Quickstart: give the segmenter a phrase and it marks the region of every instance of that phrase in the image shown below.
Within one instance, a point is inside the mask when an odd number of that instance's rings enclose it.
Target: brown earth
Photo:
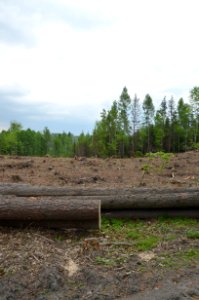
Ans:
[[[49,230],[38,228],[12,228],[0,227],[0,300],[23,299],[51,300],[62,299],[126,299],[183,299],[199,299],[199,259],[197,255],[199,247],[199,239],[187,239],[186,234],[186,228],[182,226],[174,229],[170,225],[167,229],[170,235],[175,234],[175,239],[162,241],[150,251],[141,251],[131,247],[128,241],[118,236],[116,231],[112,236],[110,228],[108,235],[106,229],[99,232],[89,232],[58,230]],[[6,183],[11,182],[27,183],[41,185],[83,187],[98,187],[102,188],[109,187],[137,187],[141,186],[152,187],[182,187],[199,186],[199,152],[192,152],[173,155],[168,159],[144,157],[140,158],[119,159],[113,158],[106,159],[90,158],[57,158],[45,157],[41,158],[0,156],[0,182]],[[169,259],[173,257],[177,251],[185,252],[191,249],[196,253],[194,259],[178,261],[169,265]],[[158,229],[159,223],[153,220],[143,222],[145,229],[157,233],[165,228]],[[199,223],[197,220],[194,224],[194,230],[199,232]],[[167,264],[163,262],[167,259]]]
[[[73,159],[68,158],[34,157],[10,157],[0,156],[0,182],[17,182],[44,185],[63,186],[103,187],[137,187],[142,186],[155,187],[160,186],[165,187],[172,186],[197,186],[199,183],[199,152],[194,151],[172,155],[168,161],[158,158],[152,158],[148,157],[124,159],[119,159],[109,158],[105,159],[93,158],[86,158],[82,157]]]

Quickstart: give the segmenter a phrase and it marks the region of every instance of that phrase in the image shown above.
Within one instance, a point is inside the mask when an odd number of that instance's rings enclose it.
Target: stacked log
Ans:
[[[101,205],[100,200],[97,200],[73,199],[73,201],[67,197],[31,197],[20,197],[13,195],[0,195],[0,225],[25,226],[39,226],[51,228],[97,229],[99,229],[101,225]]]
[[[0,184],[0,223],[9,223],[13,224],[22,222],[27,223],[46,224],[47,226],[71,228],[89,228],[96,229],[100,227],[100,212],[107,217],[114,217],[121,218],[125,217],[132,218],[152,218],[160,216],[178,216],[199,218],[199,188],[166,188],[162,189],[154,188],[136,188],[114,189],[95,189],[55,187],[37,186],[33,186],[25,184]]]

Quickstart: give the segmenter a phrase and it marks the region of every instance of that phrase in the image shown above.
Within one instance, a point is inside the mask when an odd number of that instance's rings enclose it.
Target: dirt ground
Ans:
[[[47,157],[43,158],[21,157],[10,157],[0,156],[0,182],[17,182],[44,185],[65,186],[81,186],[90,187],[122,187],[136,187],[143,186],[154,187],[161,186],[166,187],[171,186],[197,186],[199,183],[199,152],[193,151],[191,152],[182,153],[172,155],[166,160],[160,157],[155,158],[151,157],[147,157],[123,159],[106,158],[108,159],[90,158],[88,159],[83,157],[77,158],[55,158]]]
[[[74,231],[33,228],[14,228],[0,227],[0,300],[12,300],[19,299],[23,300],[90,299],[102,300],[117,299],[161,299],[165,300],[190,299],[199,299],[199,235],[199,220],[173,222],[168,220],[148,220],[141,223],[132,220],[132,224],[113,223],[113,228],[105,219],[102,223],[102,230],[98,232]],[[161,157],[147,157],[123,159],[111,158],[107,159],[89,158],[57,158],[45,157],[41,158],[0,156],[0,183],[13,182],[55,186],[102,188],[127,187],[186,187],[199,186],[199,152],[194,151],[173,155],[166,160]],[[142,249],[129,242],[129,225],[135,229],[139,225],[148,236],[152,231],[154,236],[160,236],[159,242],[149,249]],[[195,232],[195,236],[191,239],[186,232]]]

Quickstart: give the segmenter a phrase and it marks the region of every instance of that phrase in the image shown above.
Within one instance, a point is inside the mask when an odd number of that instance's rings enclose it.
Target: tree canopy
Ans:
[[[156,110],[151,96],[147,93],[142,103],[136,94],[132,100],[125,86],[119,98],[113,101],[109,109],[103,109],[100,116],[100,120],[96,121],[92,134],[82,132],[78,137],[69,132],[55,133],[51,133],[47,126],[42,132],[22,128],[24,127],[18,121],[11,121],[10,126],[8,130],[2,130],[0,134],[0,154],[6,155],[41,156],[47,155],[71,157],[75,155],[84,156],[91,156],[106,157],[110,156],[119,157],[124,157],[135,156],[141,153],[162,151],[169,152],[176,152],[185,151],[190,149],[199,148],[199,87],[195,86],[190,92],[188,104],[181,98],[176,102],[172,96],[168,101],[165,96]]]

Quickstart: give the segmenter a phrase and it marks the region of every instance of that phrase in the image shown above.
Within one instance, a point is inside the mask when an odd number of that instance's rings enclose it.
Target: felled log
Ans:
[[[0,184],[0,195],[7,194],[21,196],[63,196],[70,201],[77,200],[79,201],[84,200],[101,199],[102,210],[119,210],[141,208],[149,209],[162,208],[199,208],[199,188],[179,188],[174,189],[170,188],[164,189],[143,188],[115,189],[79,189],[55,187],[38,186],[34,186],[23,184]]]
[[[155,194],[148,192],[147,193],[127,195],[126,194],[122,195],[118,195],[106,196],[100,198],[102,203],[102,210],[115,210],[136,209],[145,209],[168,208],[199,208],[199,192],[173,193],[172,192],[168,193],[159,193]]]
[[[181,188],[183,187],[177,188],[137,188],[131,187],[133,188],[118,188],[120,189],[114,188],[93,188],[95,189],[87,188],[78,188],[66,187],[46,186],[42,186],[26,184],[16,183],[0,183],[0,194],[8,195],[25,196],[101,196],[124,195],[132,195],[143,194],[148,195],[146,194],[154,195],[158,194],[183,193],[188,193],[199,192],[199,187]]]
[[[199,218],[199,210],[193,209],[152,209],[154,210],[146,209],[130,209],[132,210],[112,211],[104,211],[102,215],[108,218],[113,219],[111,218],[128,219],[150,219],[160,217],[178,217],[195,218]]]
[[[33,225],[45,225],[49,227],[56,228],[61,228],[59,227],[67,228],[90,229],[99,229],[101,220],[101,205],[99,200],[89,200],[85,201],[80,199],[71,201],[71,200],[65,197],[18,197],[10,195],[0,195],[0,225],[12,225],[14,226],[23,224],[26,225],[32,224]]]

